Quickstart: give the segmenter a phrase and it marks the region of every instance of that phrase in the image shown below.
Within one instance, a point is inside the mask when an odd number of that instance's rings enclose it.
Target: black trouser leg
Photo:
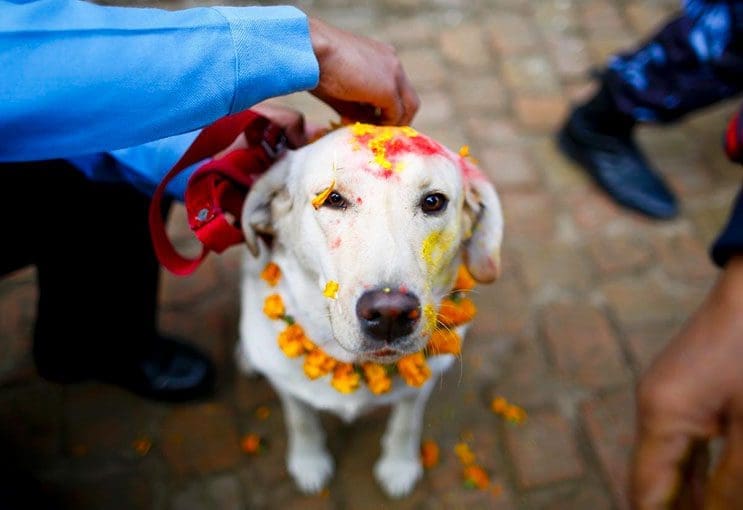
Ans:
[[[4,273],[34,263],[38,270],[39,298],[34,343],[34,355],[41,374],[57,380],[66,380],[101,365],[123,362],[138,354],[155,335],[159,266],[152,249],[147,222],[149,198],[128,185],[91,182],[64,161],[54,161],[0,165],[0,195],[6,210],[15,211],[9,234],[4,241],[5,249],[0,257],[0,269]]]

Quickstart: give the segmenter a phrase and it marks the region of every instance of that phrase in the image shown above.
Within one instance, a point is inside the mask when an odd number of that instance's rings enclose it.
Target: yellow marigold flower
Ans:
[[[468,444],[464,442],[460,442],[455,445],[454,450],[455,454],[463,465],[468,466],[474,464],[475,460],[475,457]]]
[[[282,299],[280,295],[276,294],[272,294],[267,296],[264,302],[264,306],[263,311],[269,318],[274,319],[279,319],[285,315],[285,307]]]
[[[317,209],[322,206],[322,205],[333,190],[334,189],[335,181],[333,180],[327,188],[318,194],[313,198],[311,202],[313,207]]]
[[[388,392],[392,386],[392,382],[385,369],[382,365],[374,363],[366,363],[362,365],[362,369],[368,387],[371,392],[378,395]]]
[[[490,482],[488,474],[481,466],[475,465],[470,465],[465,467],[464,474],[465,483],[467,486],[479,489],[485,489],[489,486]]]
[[[464,298],[457,301],[446,298],[442,300],[438,313],[438,321],[447,326],[457,326],[471,321],[476,314],[477,310],[475,305],[470,299]]]
[[[302,327],[297,324],[293,324],[288,326],[279,334],[278,341],[279,346],[286,356],[291,357],[298,357],[306,352],[304,343],[306,336]]]
[[[439,447],[434,441],[428,440],[421,443],[421,463],[424,468],[431,468],[437,465],[439,460]]]
[[[332,386],[338,391],[345,394],[351,393],[358,389],[360,381],[360,376],[355,370],[352,364],[346,363],[338,363],[333,372],[333,377],[331,381]]]
[[[424,356],[422,352],[418,352],[401,358],[397,363],[397,368],[400,375],[409,386],[420,387],[427,381],[430,376],[430,370],[427,364]]]
[[[460,265],[458,269],[456,280],[454,286],[454,290],[459,291],[464,291],[473,289],[476,285],[476,282],[467,269],[465,265]]]
[[[430,338],[426,349],[432,354],[448,354],[459,355],[461,352],[461,339],[455,330],[441,328],[434,331]]]
[[[249,454],[256,454],[260,452],[262,443],[261,439],[259,435],[252,433],[247,434],[241,439],[240,444],[242,451]]]
[[[281,276],[281,272],[279,266],[273,262],[269,262],[265,267],[259,276],[265,281],[272,287],[276,285],[279,281]]]
[[[337,364],[336,360],[329,356],[319,348],[315,348],[308,353],[304,361],[304,371],[308,378],[313,380],[323,376],[331,372]]]
[[[463,157],[468,157],[470,154],[470,149],[468,145],[462,145],[459,150],[459,155]]]
[[[332,299],[336,299],[336,297],[339,287],[339,283],[333,280],[327,282],[323,291],[323,295],[328,298]]]

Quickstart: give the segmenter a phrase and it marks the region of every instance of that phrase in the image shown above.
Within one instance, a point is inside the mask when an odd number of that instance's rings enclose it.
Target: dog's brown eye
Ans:
[[[347,205],[346,199],[340,194],[338,192],[332,191],[328,196],[324,202],[323,205],[333,208],[338,209],[345,209]]]
[[[446,207],[448,203],[448,199],[443,194],[439,193],[434,193],[424,197],[421,202],[421,208],[424,213],[430,214],[437,213],[443,211]]]

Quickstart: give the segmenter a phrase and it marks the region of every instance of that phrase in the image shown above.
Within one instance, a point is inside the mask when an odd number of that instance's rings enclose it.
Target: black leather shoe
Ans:
[[[70,363],[66,363],[65,354],[59,355],[59,349],[55,348],[56,356],[41,342],[34,342],[34,357],[38,373],[45,379],[53,382],[66,383],[93,380],[117,386],[148,399],[165,402],[182,402],[205,399],[213,395],[215,388],[215,367],[210,359],[193,346],[170,338],[157,336],[144,348],[135,354],[125,354],[116,360],[104,359],[95,359],[92,355],[85,358],[84,364],[79,362],[79,356]]]
[[[578,107],[572,112],[567,121],[558,134],[557,141],[561,151],[585,169],[598,184],[619,204],[651,217],[661,219],[668,219],[678,215],[678,207],[676,199],[661,177],[653,170],[632,137],[630,131],[625,134],[609,134],[596,131],[582,107]]]

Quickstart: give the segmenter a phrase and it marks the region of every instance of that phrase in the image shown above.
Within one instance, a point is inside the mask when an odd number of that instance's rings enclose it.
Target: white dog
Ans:
[[[287,469],[303,492],[316,492],[323,488],[334,469],[317,412],[330,410],[349,422],[376,405],[394,406],[383,441],[383,454],[374,467],[375,477],[389,496],[407,495],[421,475],[420,449],[422,416],[434,381],[454,362],[455,356],[425,349],[434,331],[442,331],[436,314],[442,299],[451,294],[460,265],[464,265],[475,280],[489,283],[498,276],[503,223],[500,205],[495,189],[465,154],[456,154],[411,128],[392,128],[358,124],[338,129],[307,146],[287,154],[256,182],[245,202],[241,222],[252,257],[246,257],[242,287],[242,309],[238,363],[246,373],[259,372],[268,378],[281,398],[288,435]],[[467,325],[452,324],[462,336]]]

